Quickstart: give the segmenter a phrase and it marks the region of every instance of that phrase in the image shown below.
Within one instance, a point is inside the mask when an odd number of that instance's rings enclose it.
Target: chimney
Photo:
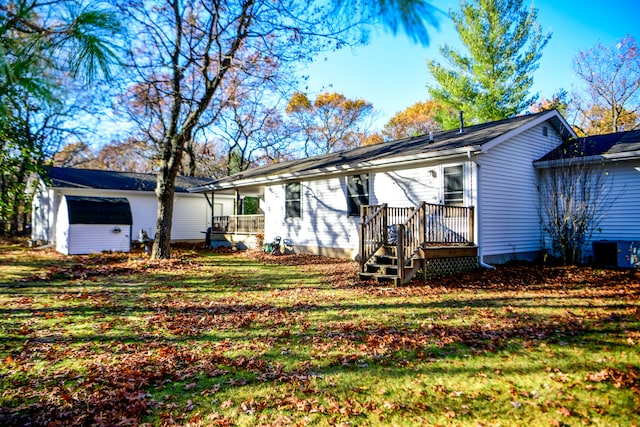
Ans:
[[[460,128],[459,133],[463,133],[464,131],[464,123],[463,114],[463,110],[460,110],[459,113],[459,118]]]

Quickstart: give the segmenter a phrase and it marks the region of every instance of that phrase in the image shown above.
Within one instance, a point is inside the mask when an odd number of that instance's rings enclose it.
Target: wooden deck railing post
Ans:
[[[469,228],[468,243],[473,244],[475,244],[474,215],[474,208],[475,207],[471,206],[468,211],[469,219],[468,226]]]
[[[426,241],[426,202],[421,202],[419,210],[420,210],[419,215],[419,237],[420,241],[418,243],[421,247]]]
[[[405,267],[404,269],[405,261],[405,256],[404,252],[405,242],[405,228],[404,224],[396,224],[397,230],[397,247],[396,251],[398,274],[398,284],[404,284],[405,274]]]
[[[365,271],[364,270],[366,261],[365,256],[365,232],[364,221],[362,221],[359,225],[359,237],[360,241],[359,242],[360,272],[364,273]]]
[[[388,244],[388,212],[387,205],[385,202],[382,206],[383,211],[382,212],[382,230],[383,244]]]

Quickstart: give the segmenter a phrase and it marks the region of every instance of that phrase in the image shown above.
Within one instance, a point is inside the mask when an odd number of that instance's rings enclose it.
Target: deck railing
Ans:
[[[474,218],[474,207],[449,206],[428,204],[424,204],[424,211],[425,235],[423,241],[427,244],[469,244],[473,242],[474,236],[473,224]]]
[[[390,208],[386,204],[363,206],[361,210],[360,239],[361,271],[363,271],[368,260],[372,258],[381,246],[392,244],[397,245],[398,266],[403,265],[413,257],[420,247],[431,245],[449,245],[472,244],[474,237],[474,208],[429,204],[424,202],[414,208]],[[399,275],[404,274],[403,269],[399,267]]]
[[[361,207],[361,221],[359,227],[359,239],[361,272],[364,266],[371,257],[376,253],[379,248],[387,242],[388,225],[387,205],[370,205]]]
[[[264,215],[260,214],[254,215],[242,215],[220,216],[214,216],[213,218],[212,233],[225,233],[256,234],[264,232]]]

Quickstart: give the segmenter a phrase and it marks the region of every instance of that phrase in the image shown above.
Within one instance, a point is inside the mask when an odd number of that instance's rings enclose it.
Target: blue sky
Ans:
[[[369,45],[322,56],[304,71],[309,77],[306,90],[311,97],[323,90],[342,93],[351,98],[362,98],[372,103],[379,114],[373,128],[380,128],[396,113],[417,102],[428,99],[427,87],[429,76],[426,65],[427,58],[442,61],[438,48],[445,43],[460,47],[458,36],[447,14],[450,8],[458,9],[459,2],[447,0],[433,0],[433,4],[441,10],[439,30],[432,29],[430,46],[417,45],[401,33],[395,36],[384,32],[372,34]],[[533,92],[548,98],[560,88],[569,90],[580,85],[573,72],[572,62],[577,52],[589,49],[599,42],[609,47],[628,33],[640,41],[640,0],[611,0],[607,1],[583,0],[535,0],[534,5],[538,10],[538,20],[544,32],[551,31],[553,35],[543,52],[539,67],[534,76]]]

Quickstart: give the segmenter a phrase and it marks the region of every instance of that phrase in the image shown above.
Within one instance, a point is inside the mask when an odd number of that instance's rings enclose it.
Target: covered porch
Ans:
[[[263,190],[260,186],[240,192],[238,189],[223,189],[209,188],[201,190],[204,194],[212,208],[211,226],[207,232],[206,243],[213,247],[227,246],[242,249],[260,247],[263,241],[265,221],[262,208]],[[221,205],[220,200],[232,201]]]

